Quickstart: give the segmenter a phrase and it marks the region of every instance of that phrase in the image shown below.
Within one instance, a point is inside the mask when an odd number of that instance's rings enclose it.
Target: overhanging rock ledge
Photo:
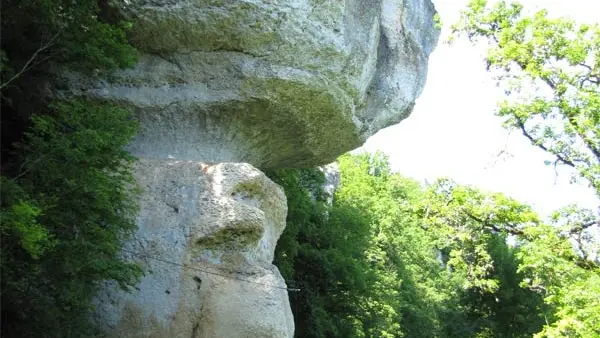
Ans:
[[[409,115],[425,83],[428,57],[436,45],[439,33],[434,22],[435,9],[428,0],[141,0],[113,1],[122,16],[134,22],[131,40],[143,53],[135,69],[119,71],[103,81],[93,81],[74,74],[64,75],[68,85],[64,95],[80,95],[116,103],[134,109],[142,130],[129,148],[137,156],[215,162],[246,162],[260,168],[317,166],[331,162],[342,153],[357,147],[378,130],[401,121]]]
[[[136,181],[143,190],[137,231],[125,248],[124,255],[141,264],[147,272],[133,293],[125,293],[108,281],[97,301],[96,320],[110,338],[247,338],[294,337],[294,324],[285,283],[272,262],[276,243],[285,226],[286,200],[282,190],[256,168],[310,167],[329,163],[342,153],[362,145],[368,136],[407,117],[425,83],[428,57],[437,43],[439,33],[434,22],[435,9],[428,0],[107,0],[114,10],[108,11],[135,24],[129,37],[141,52],[140,62],[132,69],[118,71],[100,81],[58,67],[62,78],[53,88],[54,97],[85,97],[130,108],[139,122],[140,132],[127,149],[139,158],[135,168]]]

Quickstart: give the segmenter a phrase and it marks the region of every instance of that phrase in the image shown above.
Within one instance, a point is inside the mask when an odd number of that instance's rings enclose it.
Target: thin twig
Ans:
[[[32,55],[19,72],[14,75],[8,80],[0,85],[0,90],[1,90],[13,81],[20,77],[24,73],[39,63],[32,64],[36,59],[40,53],[49,48],[53,45],[60,34],[60,30],[59,32],[55,34],[53,38],[45,44],[41,45]],[[46,58],[42,61],[44,61],[48,58]]]

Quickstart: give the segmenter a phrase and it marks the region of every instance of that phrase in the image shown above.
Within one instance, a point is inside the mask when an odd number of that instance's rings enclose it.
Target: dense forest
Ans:
[[[444,178],[426,186],[392,171],[384,154],[365,154],[356,156],[344,155],[338,159],[341,181],[331,201],[323,191],[324,175],[318,168],[274,170],[267,174],[285,189],[289,209],[286,229],[278,243],[275,262],[290,286],[301,290],[289,294],[299,337],[600,337],[600,271],[597,212],[571,205],[556,211],[548,221],[539,217],[531,207],[498,193],[486,192]],[[125,289],[134,285],[144,271],[118,257],[121,244],[135,228],[136,196],[131,171],[134,158],[122,149],[136,133],[136,125],[127,109],[83,100],[46,99],[47,83],[56,80],[52,65],[58,64],[97,76],[136,64],[136,50],[127,41],[128,22],[118,22],[103,0],[50,0],[44,1],[2,0],[1,18],[0,83],[2,112],[1,219],[1,337],[91,337],[97,333],[88,319],[100,282],[114,279]],[[521,5],[501,1],[491,6],[484,0],[473,0],[453,28],[455,35],[489,44],[488,53],[483,63],[505,88],[507,99],[498,106],[497,114],[504,119],[506,128],[517,130],[526,140],[555,158],[547,165],[572,167],[574,181],[592,186],[600,198],[600,27],[550,18],[544,10],[528,16]]]
[[[486,192],[444,178],[425,186],[391,171],[386,158],[381,153],[339,157],[341,181],[331,204],[322,195],[323,174],[317,169],[280,171],[272,174],[273,179],[285,188],[289,205],[288,226],[278,246],[276,262],[286,278],[303,292],[290,294],[299,337],[600,337],[600,268],[597,212],[572,205],[555,211],[549,220],[541,219],[531,207],[498,193]],[[548,165],[569,167],[574,171],[573,181],[590,185],[600,198],[600,26],[550,18],[544,9],[528,17],[520,4],[501,1],[489,6],[486,0],[473,0],[462,13],[461,20],[453,26],[454,36],[465,35],[472,41],[489,43],[485,64],[505,90],[506,100],[498,105],[497,115],[504,119],[504,127],[519,131],[529,142],[555,158]]]
[[[427,187],[390,170],[386,157],[379,154],[345,155],[338,159],[341,181],[332,204],[322,192],[323,173],[317,169],[283,170],[270,174],[285,189],[289,204],[288,227],[278,245],[276,263],[286,278],[303,291],[290,294],[296,322],[296,335],[301,337],[533,337],[595,337],[599,335],[600,305],[600,277],[598,265],[577,252],[570,239],[576,229],[544,223],[531,208],[501,194],[484,192],[472,187],[458,185],[450,179],[441,179]]]

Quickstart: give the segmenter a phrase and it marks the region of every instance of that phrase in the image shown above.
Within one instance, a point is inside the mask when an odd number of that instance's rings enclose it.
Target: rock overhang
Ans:
[[[284,228],[287,209],[284,191],[255,168],[309,167],[331,162],[344,152],[360,146],[368,136],[407,117],[423,87],[427,71],[427,60],[438,39],[431,0],[110,0],[124,18],[135,22],[129,38],[141,52],[140,60],[133,69],[119,70],[99,80],[62,70],[66,86],[55,87],[54,95],[65,97],[77,96],[115,104],[132,110],[141,128],[127,150],[139,158],[133,168],[137,183],[143,190],[135,235],[127,243],[126,256],[143,264],[147,273],[131,295],[118,291],[115,285],[106,285],[98,299],[97,320],[111,337],[240,337],[293,337],[294,327],[285,281],[272,264],[276,243]]]
[[[103,81],[91,81],[77,75],[71,75],[68,95],[80,95],[116,103],[131,109],[140,123],[140,132],[128,148],[134,155],[152,158],[169,158],[210,162],[248,162],[260,168],[309,167],[330,162],[342,153],[357,147],[378,130],[400,121],[409,115],[425,82],[428,56],[435,46],[439,32],[435,27],[433,6],[429,0],[357,0],[335,1],[305,0],[133,0],[115,2],[123,17],[135,22],[130,38],[142,54],[135,68],[116,72]]]

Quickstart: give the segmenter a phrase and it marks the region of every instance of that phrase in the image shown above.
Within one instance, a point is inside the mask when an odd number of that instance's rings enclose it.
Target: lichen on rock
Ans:
[[[96,320],[109,337],[120,338],[236,338],[293,337],[295,329],[284,280],[272,263],[276,243],[285,226],[286,200],[282,190],[256,168],[309,167],[332,162],[337,156],[362,144],[368,136],[409,116],[426,78],[428,57],[434,48],[439,34],[434,22],[435,9],[428,0],[110,0],[122,17],[135,23],[130,38],[142,54],[134,69],[120,70],[99,80],[58,67],[62,79],[53,88],[52,95],[63,97],[80,96],[115,103],[133,110],[141,128],[128,150],[139,158],[134,174],[143,191],[136,235],[126,245],[122,254],[144,266],[147,273],[133,292],[127,294],[108,282],[97,300]]]
[[[277,240],[285,227],[286,201],[282,189],[270,180],[262,173],[248,164],[234,163],[209,164],[191,161],[140,159],[136,165],[136,179],[145,191],[141,199],[137,233],[124,249],[124,255],[141,264],[147,273],[134,291],[129,293],[119,290],[117,286],[108,283],[97,300],[96,320],[110,337],[158,337],[188,338],[247,337],[293,337],[294,326],[285,283],[276,268],[271,264]]]
[[[409,115],[425,82],[428,57],[435,46],[439,34],[434,21],[434,8],[429,0],[355,0],[333,1],[301,0],[113,0],[122,16],[135,22],[130,40],[143,52],[136,68],[113,73],[106,81],[91,81],[78,74],[64,74],[70,84],[68,90],[59,95],[81,95],[115,102],[134,109],[142,130],[129,150],[139,156],[160,158],[170,156],[178,159],[211,162],[248,162],[260,168],[305,167],[329,163],[342,153],[361,145],[368,137],[384,127],[397,123]]]

